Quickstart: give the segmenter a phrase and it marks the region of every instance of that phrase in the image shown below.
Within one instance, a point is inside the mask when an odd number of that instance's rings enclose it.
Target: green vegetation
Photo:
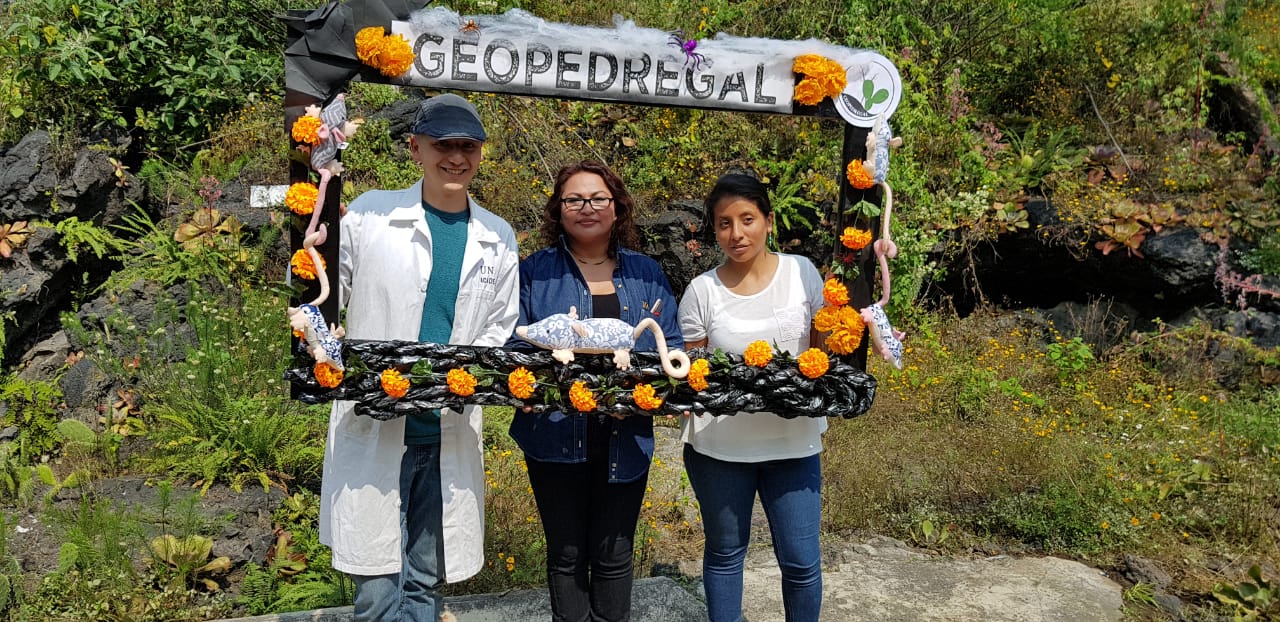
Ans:
[[[1279,130],[1272,102],[1280,88],[1280,9],[1273,2],[896,0],[852,5],[828,0],[568,3],[545,0],[465,0],[452,5],[462,15],[522,8],[550,21],[608,26],[616,13],[639,24],[708,38],[718,32],[783,39],[814,38],[881,51],[899,67],[906,90],[893,126],[906,143],[895,154],[889,180],[895,191],[893,316],[911,335],[902,372],[871,363],[882,390],[870,415],[832,424],[824,454],[826,529],[836,536],[872,530],[946,553],[982,546],[1068,555],[1108,568],[1124,553],[1140,553],[1178,571],[1172,589],[1206,615],[1274,616],[1273,578],[1249,567],[1280,556],[1277,355],[1201,325],[1121,337],[1096,305],[1077,334],[1063,335],[1044,322],[982,314],[961,320],[918,304],[921,289],[978,244],[1028,230],[1079,255],[1116,252],[1139,260],[1143,241],[1166,227],[1187,226],[1228,249],[1247,276],[1280,274],[1278,159],[1242,131],[1211,133],[1215,86],[1252,89],[1272,134]],[[150,319],[64,316],[64,327],[118,387],[96,422],[67,423],[57,382],[0,375],[0,428],[15,425],[19,436],[0,450],[0,620],[193,620],[349,603],[352,587],[317,540],[318,483],[328,409],[290,401],[281,376],[288,361],[284,238],[293,219],[281,209],[253,231],[219,209],[226,183],[285,183],[290,155],[281,126],[283,25],[272,16],[305,3],[237,0],[214,11],[184,0],[12,0],[0,17],[0,144],[11,145],[32,129],[51,130],[63,154],[86,142],[104,142],[120,180],[135,171],[153,203],[183,207],[165,220],[137,210],[113,228],[69,217],[55,223],[0,222],[5,250],[21,253],[30,236],[51,225],[72,261],[91,256],[121,265],[100,290],[125,307],[144,291],[157,301]],[[584,156],[604,160],[621,172],[646,216],[675,200],[697,200],[726,168],[751,168],[770,180],[778,213],[777,244],[816,252],[830,244],[842,132],[835,124],[809,119],[473,95],[492,135],[475,186],[477,198],[526,232],[534,229],[559,165]],[[541,585],[544,543],[520,452],[506,435],[510,409],[486,410],[486,568],[453,591],[477,592]],[[286,491],[268,560],[227,575],[212,548],[221,528],[195,515],[198,496],[173,501],[172,490],[247,485]],[[345,152],[344,199],[370,188],[406,186],[418,178],[403,141],[377,113],[406,95],[386,85],[355,83],[348,90],[353,116],[368,119]],[[638,532],[637,568],[700,555],[696,504],[679,467],[658,459]],[[27,577],[14,565],[10,511],[41,515],[63,544],[56,571]],[[159,491],[158,509],[126,509],[107,500],[97,482],[125,470],[150,474]],[[1027,201],[1050,198],[1059,223],[1032,228]],[[1139,583],[1125,592],[1132,617],[1153,607],[1153,586]],[[847,214],[863,227],[874,213],[863,203]],[[0,314],[0,345],[15,318]],[[1239,71],[1218,73],[1219,53]],[[234,579],[239,597],[220,595]]]

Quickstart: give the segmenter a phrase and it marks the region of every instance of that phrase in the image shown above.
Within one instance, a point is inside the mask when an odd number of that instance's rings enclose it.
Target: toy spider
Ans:
[[[686,39],[683,30],[681,29],[671,33],[669,43],[680,48],[685,55],[685,61],[684,66],[688,66],[692,62],[694,71],[700,71],[704,65],[709,68],[712,62],[702,54],[696,52],[699,42],[697,39]]]
[[[472,33],[479,33],[480,27],[474,19],[470,19],[460,25],[459,32]]]

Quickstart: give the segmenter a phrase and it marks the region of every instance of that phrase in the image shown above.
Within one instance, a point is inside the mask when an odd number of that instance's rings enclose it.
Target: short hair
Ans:
[[[752,175],[734,172],[722,175],[716,182],[704,201],[704,219],[705,231],[714,232],[714,209],[723,200],[727,198],[741,198],[754,203],[766,218],[771,214],[772,208],[767,189],[759,179]]]
[[[564,186],[570,178],[580,173],[591,173],[601,177],[613,198],[613,206],[616,219],[611,228],[608,252],[609,256],[616,256],[617,247],[622,247],[639,250],[639,236],[635,223],[635,205],[621,178],[606,165],[597,161],[584,160],[563,167],[558,171],[552,193],[545,204],[540,234],[544,246],[556,246],[564,232],[561,220],[561,195]]]

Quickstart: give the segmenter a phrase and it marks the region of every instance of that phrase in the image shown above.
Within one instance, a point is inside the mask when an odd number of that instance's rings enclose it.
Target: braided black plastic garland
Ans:
[[[584,381],[595,396],[598,412],[626,415],[732,414],[742,411],[769,411],[784,417],[856,417],[866,412],[873,403],[877,384],[875,378],[833,356],[827,373],[811,380],[799,372],[794,358],[776,353],[768,365],[759,368],[746,365],[739,355],[696,349],[688,351],[691,361],[706,357],[710,362],[706,390],[694,391],[686,381],[670,381],[662,369],[657,352],[632,352],[632,369],[617,370],[610,355],[578,355],[567,366],[553,359],[549,350],[526,352],[506,349],[397,341],[346,340],[343,345],[347,371],[342,384],[329,390],[318,384],[311,367],[292,368],[284,376],[295,388],[298,399],[309,404],[348,399],[357,402],[357,413],[384,420],[431,408],[459,408],[464,405],[530,406],[536,411],[558,410],[576,412],[569,399],[569,387],[576,381]],[[380,372],[393,367],[405,373],[423,361],[431,365],[431,375],[413,378],[407,394],[399,399],[388,396],[381,387]],[[479,382],[474,394],[464,398],[451,393],[444,380],[448,370],[460,367],[477,374]],[[506,375],[523,366],[537,377],[534,394],[524,401],[510,394]],[[651,411],[637,407],[630,393],[638,383],[653,384],[664,403]]]

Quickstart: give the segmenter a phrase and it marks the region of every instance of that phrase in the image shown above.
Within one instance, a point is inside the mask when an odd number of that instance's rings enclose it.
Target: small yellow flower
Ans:
[[[344,372],[326,362],[319,362],[314,365],[313,371],[318,383],[323,387],[328,388],[334,388],[341,384],[344,378]]]
[[[1110,526],[1108,521],[1104,521],[1100,524],[1101,529],[1105,530],[1109,529],[1109,525]]]
[[[317,117],[305,115],[298,118],[294,123],[291,129],[291,136],[295,141],[309,145],[316,145],[320,143],[318,132],[322,124],[321,120]]]
[[[811,379],[817,378],[826,373],[829,368],[829,359],[826,353],[817,348],[810,348],[797,357],[798,367],[802,374]]]
[[[1139,518],[1133,516],[1130,520],[1131,525],[1136,526],[1134,527],[1139,526],[1141,522]]]
[[[694,390],[699,392],[704,390],[709,386],[706,377],[709,372],[709,362],[705,359],[700,358],[696,360],[691,364],[687,378],[690,387]]]
[[[861,159],[853,159],[846,168],[846,177],[852,187],[863,190],[868,189],[875,185],[874,179],[867,171]]]
[[[638,384],[635,388],[633,394],[633,398],[636,405],[643,410],[652,410],[661,406],[664,400],[656,396],[656,391],[652,385],[648,384]]]
[[[843,246],[855,251],[863,249],[870,243],[872,235],[870,231],[863,230],[852,227],[846,227],[841,237],[841,242]]]
[[[772,348],[765,340],[758,340],[749,344],[743,354],[744,362],[748,365],[756,367],[765,367],[771,361],[773,354]]]
[[[588,412],[594,410],[597,405],[594,395],[586,386],[585,381],[575,381],[569,392],[570,401],[576,410],[583,412]]]
[[[532,372],[521,366],[508,375],[508,388],[512,395],[517,398],[522,400],[527,399],[533,394],[536,379]]]
[[[318,271],[311,255],[306,249],[300,249],[295,252],[290,261],[292,272],[300,278],[307,280],[313,280],[317,278]],[[322,256],[320,270],[325,269],[325,263]]]
[[[448,388],[454,394],[464,397],[474,394],[477,381],[475,377],[464,369],[458,368],[450,369],[447,375],[446,380]]]
[[[299,182],[291,185],[286,192],[285,203],[290,211],[300,216],[305,216],[313,213],[318,194],[317,186],[308,182]]]
[[[838,280],[834,278],[829,278],[824,284],[823,292],[824,298],[827,304],[833,307],[839,307],[849,304],[849,294],[846,286]]]
[[[381,386],[385,393],[390,396],[398,399],[405,396],[410,386],[409,380],[403,377],[397,369],[390,368],[381,372],[380,379]]]

